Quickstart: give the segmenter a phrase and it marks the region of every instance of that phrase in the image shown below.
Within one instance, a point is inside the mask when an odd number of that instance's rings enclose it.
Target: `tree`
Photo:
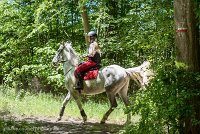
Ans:
[[[200,71],[200,58],[199,51],[200,53],[199,34],[199,28],[198,21],[194,12],[195,5],[193,1],[192,3],[192,0],[175,0],[174,2],[175,16],[176,32],[176,36],[177,56],[177,61],[185,63],[189,70],[196,71],[196,72]]]
[[[87,12],[87,8],[85,4],[84,3],[80,3],[81,9],[80,13],[81,11],[82,22],[84,30],[85,41],[87,45],[88,43],[87,33],[90,31],[89,18]]]
[[[186,72],[200,72],[200,55],[199,30],[198,19],[195,14],[194,9],[198,8],[195,2],[191,0],[175,0],[174,3],[174,16],[176,29],[176,33],[175,40],[176,38],[177,56],[177,62],[180,62],[184,67]],[[183,115],[180,120],[181,120],[182,125],[185,124],[185,126],[184,133],[189,134],[197,134],[200,130],[200,123],[195,123],[195,121],[199,121],[200,119],[200,106],[199,108],[200,100],[200,96],[196,94],[186,100],[185,105],[189,105],[193,108],[194,116],[193,114],[189,115]],[[188,92],[196,93],[195,92],[196,89],[200,88],[198,83],[195,83],[198,81],[192,81],[190,86],[189,86],[187,90],[192,90]],[[183,81],[179,81],[180,83]]]

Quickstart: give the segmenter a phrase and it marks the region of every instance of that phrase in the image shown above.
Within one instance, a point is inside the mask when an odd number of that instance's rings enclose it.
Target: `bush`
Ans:
[[[200,95],[200,91],[198,90],[200,87],[199,78],[200,80],[200,74],[184,70],[183,68],[172,65],[170,66],[166,65],[157,71],[157,76],[152,83],[146,90],[138,91],[135,96],[132,100],[132,105],[128,108],[127,112],[131,112],[133,114],[139,114],[141,117],[140,121],[136,124],[132,124],[128,126],[125,133],[149,134],[170,133],[183,133],[184,129],[184,119],[190,117],[188,118],[192,118],[193,125],[196,125],[200,123],[196,117],[195,108],[198,108],[199,106],[192,104],[192,100]]]

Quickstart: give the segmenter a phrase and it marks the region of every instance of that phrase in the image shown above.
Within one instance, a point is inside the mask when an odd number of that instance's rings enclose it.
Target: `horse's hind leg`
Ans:
[[[65,98],[62,104],[62,106],[60,110],[59,117],[58,116],[57,121],[60,121],[64,113],[65,107],[68,102],[69,101],[71,96],[70,91],[69,90],[68,93]]]
[[[128,90],[129,82],[128,80],[127,84],[124,85],[124,86],[119,93],[119,94],[123,101],[126,107],[130,106],[129,105],[129,102],[127,94]],[[127,119],[126,123],[130,123],[131,121],[131,115],[129,112],[127,115]]]
[[[109,99],[111,105],[109,109],[104,115],[100,123],[102,124],[106,122],[105,121],[109,118],[108,117],[117,106],[117,102],[115,96],[115,94],[107,93],[107,95]]]

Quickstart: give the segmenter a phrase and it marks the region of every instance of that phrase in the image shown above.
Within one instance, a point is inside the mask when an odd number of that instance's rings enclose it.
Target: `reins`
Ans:
[[[73,67],[72,67],[63,75],[65,76],[71,71]]]

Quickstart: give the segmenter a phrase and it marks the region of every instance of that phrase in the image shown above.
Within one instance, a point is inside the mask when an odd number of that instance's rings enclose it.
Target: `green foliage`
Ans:
[[[98,31],[98,41],[103,53],[102,65],[118,64],[124,67],[131,67],[139,65],[145,60],[149,60],[156,73],[156,77],[148,90],[143,91],[138,91],[132,99],[133,103],[130,107],[127,112],[131,112],[134,114],[140,114],[141,118],[138,124],[133,124],[127,128],[127,133],[173,133],[177,132],[181,133],[183,126],[181,126],[182,118],[196,115],[190,114],[194,106],[185,105],[188,99],[193,98],[199,94],[198,89],[199,85],[193,83],[199,83],[200,75],[183,71],[182,68],[186,68],[184,64],[175,62],[174,28],[173,11],[173,1],[165,0],[160,1],[158,0],[120,0],[116,1],[112,0],[95,0],[91,1],[87,0],[82,1],[72,0],[34,0],[30,1],[24,0],[1,0],[0,6],[0,82],[3,78],[3,83],[14,87],[22,91],[21,97],[23,97],[23,91],[28,89],[35,90],[39,90],[56,93],[65,93],[62,68],[61,65],[57,70],[53,69],[50,63],[57,48],[62,41],[71,41],[74,47],[80,55],[85,52],[83,48],[85,48],[82,24],[79,10],[83,4],[87,6],[91,29]],[[195,0],[195,6],[194,10],[197,18],[199,21],[199,1]],[[193,123],[200,123],[193,119]]]
[[[200,23],[200,2],[197,0],[193,0],[194,4],[194,12],[199,23]]]
[[[129,67],[138,65],[145,60],[149,60],[155,63],[162,62],[163,59],[165,59],[166,55],[171,56],[173,51],[173,47],[171,47],[173,44],[173,22],[172,18],[173,14],[173,3],[168,1],[159,2],[155,1],[150,2],[142,1],[129,1],[129,5],[126,5],[124,1],[121,0],[117,3],[119,7],[114,10],[119,10],[124,9],[121,7],[126,7],[123,13],[119,13],[117,17],[109,11],[111,9],[115,7],[115,6],[111,4],[107,4],[107,2],[99,2],[100,7],[104,7],[103,9],[99,7],[97,14],[94,14],[92,22],[93,27],[98,27],[100,45],[103,51],[105,61],[102,63],[106,65],[111,64],[119,64],[125,67]],[[121,12],[120,10],[115,12]],[[109,62],[106,60],[109,59]],[[166,5],[165,7],[162,5]]]
[[[60,42],[68,40],[72,42],[78,53],[82,54],[85,52],[82,48],[84,47],[84,38],[79,9],[80,4],[76,1],[69,1],[61,0],[57,1],[53,0],[28,1],[20,0],[15,0],[11,2],[5,0],[5,1],[1,3],[0,16],[0,32],[2,33],[0,37],[0,48],[1,52],[0,57],[1,68],[0,77],[3,77],[6,84],[13,85],[22,85],[23,88],[27,88],[35,77],[40,81],[44,88],[48,88],[55,92],[59,91],[63,92],[63,80],[60,75],[61,71],[56,72],[50,65],[51,60]],[[155,4],[156,1],[152,1],[152,3],[144,1],[120,0],[116,2],[104,0],[102,1],[84,1],[89,9],[90,22],[92,29],[96,29],[98,31],[99,39],[99,43],[103,52],[103,66],[114,64],[118,64],[127,67],[137,66],[145,60],[149,60],[157,64],[161,63],[166,56],[171,56],[173,50],[172,29],[173,22],[171,17],[172,13],[171,2],[165,2],[165,1]],[[168,6],[163,7],[164,4]]]
[[[151,134],[158,133],[156,134],[163,133],[183,133],[184,130],[183,121],[184,118],[192,118],[192,122],[196,125],[200,123],[195,119],[195,108],[200,106],[197,104],[193,105],[189,100],[194,100],[200,93],[199,89],[200,85],[199,80],[200,74],[198,73],[186,72],[184,68],[177,68],[173,63],[170,65],[164,65],[157,71],[157,75],[152,84],[145,90],[140,91],[136,94],[132,100],[133,105],[127,110],[130,112],[134,115],[134,114],[141,115],[141,118],[138,124],[133,124],[127,127],[127,133],[135,133],[140,134],[146,133]]]
[[[63,78],[61,68],[57,71],[54,70],[51,65],[51,61],[60,42],[68,40],[75,42],[71,35],[74,34],[75,28],[80,29],[81,24],[79,20],[75,19],[72,15],[78,14],[74,6],[73,1],[68,1],[61,0],[57,1],[53,0],[49,1],[45,0],[35,1],[30,1],[18,0],[8,1],[6,0],[1,2],[0,7],[1,7],[0,12],[0,52],[1,50],[0,59],[1,67],[0,78],[4,78],[4,83],[9,85],[14,86],[25,89],[29,88],[33,88],[34,84],[36,84],[31,82],[36,78],[38,79],[38,82],[43,90],[47,90],[53,92],[64,92],[67,90],[63,90]],[[75,36],[82,36],[81,30],[77,30]],[[85,37],[80,37],[83,39]]]

